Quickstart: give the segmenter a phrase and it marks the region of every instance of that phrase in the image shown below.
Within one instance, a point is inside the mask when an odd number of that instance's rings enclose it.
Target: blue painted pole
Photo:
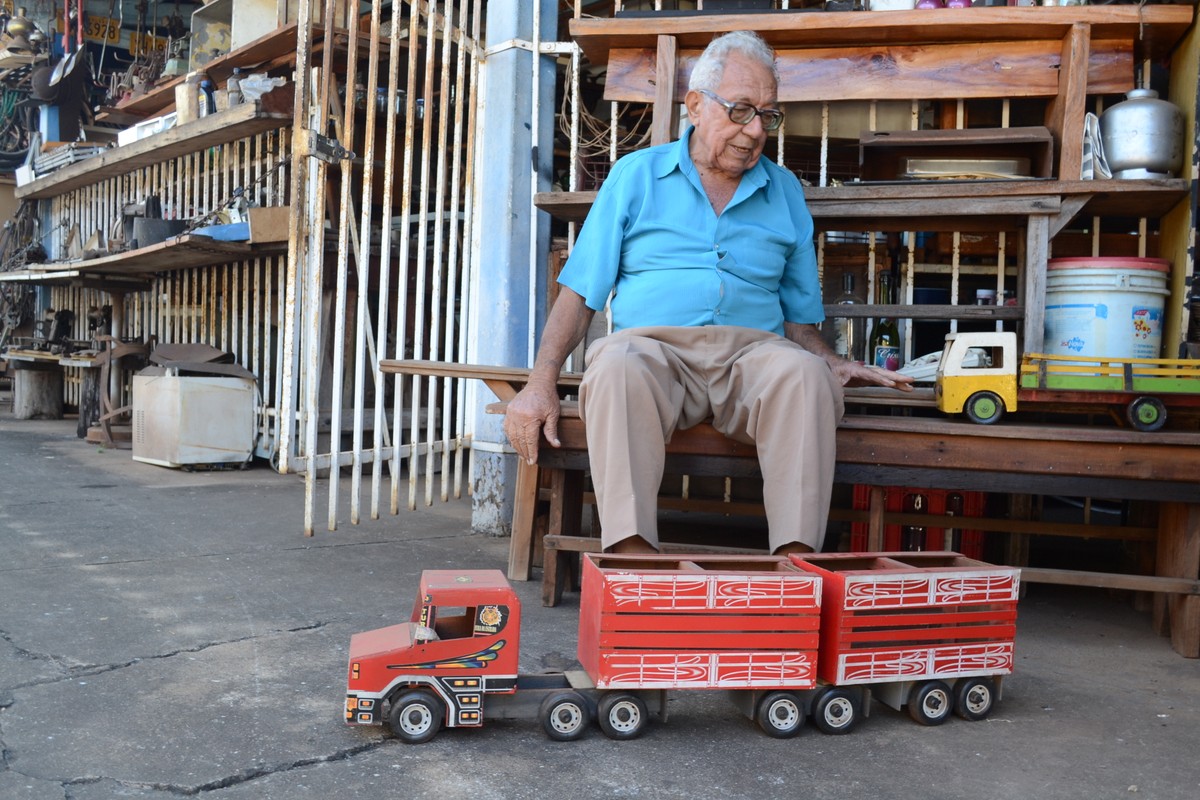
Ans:
[[[477,254],[478,289],[474,315],[474,337],[469,347],[472,362],[486,365],[531,366],[531,345],[545,320],[546,266],[549,238],[548,216],[532,208],[532,192],[549,190],[552,176],[556,68],[553,55],[537,55],[516,43],[553,42],[557,37],[557,0],[538,0],[540,37],[534,37],[535,3],[524,0],[491,0],[487,4],[487,57],[480,71],[485,77],[485,109],[476,149],[481,198],[477,221],[481,246]],[[472,529],[493,534],[510,534],[517,463],[504,436],[500,417],[484,414],[481,407],[475,412],[474,439],[478,446],[474,460]],[[534,109],[534,70],[535,58],[538,102]],[[536,270],[530,271],[531,258],[536,258]]]

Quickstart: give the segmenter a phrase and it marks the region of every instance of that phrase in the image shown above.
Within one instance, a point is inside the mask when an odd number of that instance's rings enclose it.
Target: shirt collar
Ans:
[[[693,177],[698,181],[698,174],[690,155],[689,146],[690,139],[695,127],[690,125],[678,140],[666,149],[665,157],[660,160],[656,175],[657,179],[665,177],[677,168],[684,176]],[[770,177],[760,157],[757,163],[742,175],[742,186],[748,185],[753,190],[762,187],[769,181]]]

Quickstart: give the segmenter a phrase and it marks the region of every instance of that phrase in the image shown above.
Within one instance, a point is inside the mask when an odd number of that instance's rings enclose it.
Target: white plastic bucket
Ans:
[[[1044,349],[1048,354],[1125,358],[1158,358],[1161,350],[1163,314],[1167,296],[1170,262],[1162,259],[1146,258],[1095,257],[1049,259],[1048,264],[1044,336]]]

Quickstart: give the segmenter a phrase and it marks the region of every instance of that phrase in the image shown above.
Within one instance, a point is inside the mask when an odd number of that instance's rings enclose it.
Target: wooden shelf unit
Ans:
[[[1062,39],[1076,23],[1091,26],[1093,40],[1121,39],[1135,42],[1140,58],[1158,58],[1169,55],[1189,29],[1193,16],[1192,6],[1170,5],[1118,6],[998,7],[973,8],[961,14],[931,13],[925,10],[833,13],[798,10],[739,14],[668,14],[604,19],[582,18],[570,20],[569,31],[592,64],[607,65],[611,51],[620,48],[656,48],[658,35],[674,36],[680,49],[702,50],[715,35],[734,30],[757,30],[775,49],[853,45],[908,45],[1005,42]]]
[[[41,199],[50,198],[152,165],[262,132],[291,125],[293,120],[292,89],[290,85],[263,96],[260,101],[241,104],[219,113],[207,116],[121,147],[112,148],[101,154],[57,170],[16,189],[15,194],[18,199]]]
[[[651,143],[669,142],[678,126],[675,118],[695,59],[715,34],[742,29],[757,30],[776,50],[781,102],[878,101],[1037,98],[1045,100],[1044,124],[1053,138],[1053,166],[1038,180],[877,182],[805,189],[817,230],[862,231],[1025,231],[1019,298],[1026,349],[1041,350],[1044,318],[1044,293],[1050,240],[1078,215],[1156,217],[1167,215],[1190,193],[1188,180],[1079,181],[1087,96],[1122,93],[1133,88],[1136,59],[1165,59],[1180,44],[1192,25],[1194,9],[1188,5],[971,8],[960,14],[913,11],[822,13],[778,11],[740,14],[660,14],[571,20],[570,32],[591,63],[606,65],[605,100],[652,104]],[[541,193],[534,199],[539,208],[573,222],[585,217],[594,193]]]

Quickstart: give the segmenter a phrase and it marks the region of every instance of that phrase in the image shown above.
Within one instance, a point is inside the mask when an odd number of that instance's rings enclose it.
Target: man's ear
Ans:
[[[698,92],[690,89],[685,96],[684,103],[687,109],[688,117],[690,122],[695,125],[698,120],[700,113],[700,107],[705,97]]]

